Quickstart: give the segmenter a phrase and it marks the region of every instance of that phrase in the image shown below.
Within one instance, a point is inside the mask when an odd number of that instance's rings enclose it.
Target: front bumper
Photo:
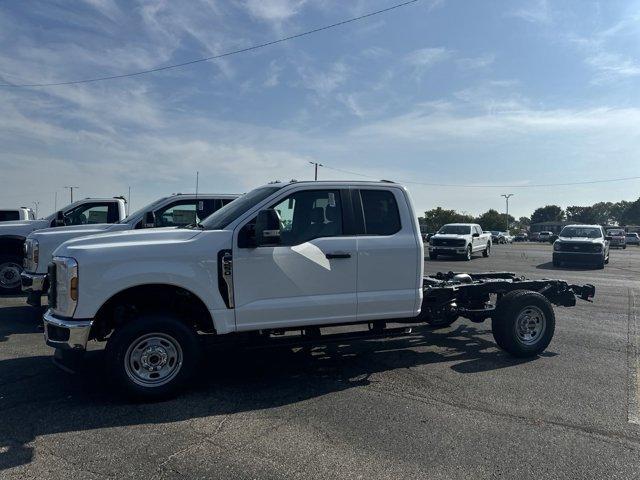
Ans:
[[[590,265],[597,264],[601,263],[603,260],[603,256],[602,252],[554,252],[553,257],[554,261],[577,264],[586,264]]]
[[[81,320],[65,319],[54,316],[51,312],[51,310],[47,310],[43,317],[44,325],[44,333],[46,344],[57,349],[82,351],[86,350],[86,347],[93,322],[93,320]]]
[[[464,246],[448,247],[450,246],[429,246],[429,253],[439,255],[462,255],[466,254],[466,247]]]

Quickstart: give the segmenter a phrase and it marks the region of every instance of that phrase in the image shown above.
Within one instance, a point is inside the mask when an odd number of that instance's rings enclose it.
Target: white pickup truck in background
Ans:
[[[161,198],[131,214],[119,222],[112,224],[107,223],[87,224],[37,230],[28,235],[25,244],[25,255],[24,270],[21,275],[22,289],[28,296],[27,302],[34,306],[40,306],[42,294],[46,293],[48,286],[46,277],[48,264],[52,261],[52,252],[64,242],[70,239],[110,232],[117,232],[136,229],[163,227],[178,227],[199,222],[235,199],[239,195],[219,194],[177,194]]]
[[[21,289],[21,282],[20,275],[23,269],[24,257],[24,244],[27,236],[32,232],[39,229],[72,225],[81,225],[101,223],[115,223],[126,217],[125,201],[122,197],[114,198],[88,198],[74,202],[60,210],[43,219],[5,222],[0,223],[0,295],[19,293]]]
[[[489,257],[492,245],[492,237],[490,232],[484,233],[479,224],[457,223],[443,225],[438,232],[429,239],[429,259],[434,260],[440,255],[445,255],[452,256],[456,255],[464,257],[467,260],[471,260],[474,252],[482,252],[484,257]]]
[[[35,214],[31,208],[23,207],[18,207],[16,208],[0,208],[0,222],[18,221],[27,220],[35,220]]]
[[[576,305],[575,295],[590,299],[595,291],[593,286],[580,287],[555,280],[525,282],[522,278],[503,273],[423,277],[424,251],[417,218],[407,189],[391,182],[346,182],[319,181],[269,184],[251,191],[206,218],[202,223],[174,229],[148,229],[95,235],[67,241],[56,249],[49,271],[49,308],[44,316],[46,343],[55,348],[56,362],[81,364],[88,340],[106,341],[105,362],[107,377],[128,394],[157,398],[176,392],[193,374],[208,372],[198,367],[203,351],[201,334],[234,341],[276,338],[287,331],[304,332],[303,337],[314,339],[322,335],[321,327],[362,324],[384,335],[387,323],[428,323],[441,328],[464,316],[478,323],[490,317],[497,345],[521,358],[536,355],[545,349],[553,336],[555,320],[551,303],[567,306]],[[534,305],[539,314],[535,322],[522,322]],[[497,293],[498,306],[491,305],[489,293]]]

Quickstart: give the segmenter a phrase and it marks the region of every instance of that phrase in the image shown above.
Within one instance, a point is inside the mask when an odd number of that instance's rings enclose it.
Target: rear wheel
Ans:
[[[21,257],[9,255],[0,255],[0,294],[6,295],[19,293],[21,290],[21,282],[20,275],[23,270]]]
[[[113,382],[129,396],[151,399],[168,397],[176,393],[180,388],[184,387],[195,371],[201,358],[201,343],[194,328],[171,316],[163,314],[142,316],[116,330],[108,340],[106,351],[108,373]]]
[[[546,349],[552,339],[555,328],[555,316],[552,305],[542,294],[533,291],[517,290],[504,295],[498,302],[495,313],[492,319],[492,329],[495,340],[498,346],[514,356],[523,358],[536,356]]]

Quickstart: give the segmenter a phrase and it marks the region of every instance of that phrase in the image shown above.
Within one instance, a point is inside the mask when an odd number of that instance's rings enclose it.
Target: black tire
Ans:
[[[554,267],[559,267],[561,266],[561,262],[558,260],[554,258],[552,261]]]
[[[470,245],[468,245],[464,257],[463,257],[465,261],[470,261],[472,258],[472,251],[473,253],[472,246]]]
[[[626,249],[626,245],[627,244],[623,245],[622,249],[624,249],[622,250]]]
[[[545,350],[553,337],[555,326],[555,315],[551,303],[541,294],[537,292],[524,290],[515,290],[504,295],[498,302],[495,313],[492,318],[492,332],[497,345],[513,356],[520,358],[534,357]],[[520,326],[520,322],[524,322],[527,329],[524,333]]]
[[[488,256],[489,258],[490,254],[491,247],[490,243],[488,243],[484,251],[483,249],[483,257],[487,258]]]
[[[198,367],[202,356],[202,344],[195,329],[170,315],[159,313],[145,315],[133,320],[116,330],[108,340],[106,350],[106,365],[109,378],[123,393],[132,398],[152,400],[170,397],[186,385]],[[167,360],[161,369],[170,372],[165,379],[151,378],[145,383],[140,372],[151,376],[164,374],[155,372],[149,373],[143,367],[146,359],[148,365],[152,363],[154,353],[161,360]],[[135,359],[139,351],[143,352],[137,367]],[[165,358],[162,352],[153,348],[164,348]],[[143,351],[145,339],[149,343]],[[171,358],[175,359],[172,366]]]
[[[20,274],[23,270],[23,260],[20,256],[10,255],[0,255],[0,295],[13,295],[21,292],[21,285]]]
[[[438,255],[433,253],[429,253],[429,259],[432,260],[437,260],[438,256]]]

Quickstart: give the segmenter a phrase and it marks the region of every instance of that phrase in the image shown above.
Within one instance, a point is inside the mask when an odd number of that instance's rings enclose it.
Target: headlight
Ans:
[[[56,301],[53,309],[54,313],[64,317],[72,317],[76,308],[78,297],[78,265],[75,259],[68,257],[55,257],[52,259],[56,269],[55,280],[55,289]]]
[[[555,242],[554,243],[554,250],[556,251],[560,251],[561,249],[561,242],[557,241]]]
[[[36,272],[39,260],[39,244],[38,240],[29,238],[25,241],[24,248],[24,266],[27,271],[32,272]]]

